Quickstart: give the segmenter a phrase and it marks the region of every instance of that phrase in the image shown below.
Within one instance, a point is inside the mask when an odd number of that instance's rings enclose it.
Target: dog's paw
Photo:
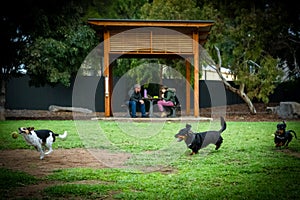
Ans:
[[[43,153],[41,153],[40,156],[40,160],[44,159],[45,154]]]

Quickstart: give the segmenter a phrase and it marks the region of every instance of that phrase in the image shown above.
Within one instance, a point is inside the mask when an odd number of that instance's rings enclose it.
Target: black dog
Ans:
[[[180,130],[175,136],[175,138],[178,138],[178,142],[180,142],[184,140],[188,148],[190,148],[192,151],[191,155],[196,154],[197,154],[200,149],[205,147],[209,145],[210,144],[215,144],[216,146],[215,150],[218,150],[223,142],[223,137],[222,139],[221,134],[226,128],[226,123],[223,117],[221,117],[221,129],[218,131],[209,131],[197,133],[193,133],[191,130],[191,125],[187,124],[185,128]]]
[[[274,132],[275,137],[274,138],[274,142],[276,147],[279,148],[282,146],[288,147],[289,144],[293,138],[292,132],[294,134],[295,138],[297,138],[296,133],[292,130],[290,130],[286,131],[286,124],[284,120],[283,123],[281,123],[277,124],[277,129],[275,133]]]

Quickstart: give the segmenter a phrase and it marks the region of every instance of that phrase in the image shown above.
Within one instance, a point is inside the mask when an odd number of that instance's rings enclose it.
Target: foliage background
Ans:
[[[267,103],[275,87],[283,80],[289,80],[297,85],[300,74],[299,66],[300,20],[300,12],[295,1],[287,0],[239,1],[235,0],[231,1],[225,0],[218,1],[198,0],[88,0],[53,0],[49,1],[29,0],[18,0],[9,2],[0,8],[1,29],[0,34],[1,100],[2,108],[5,101],[5,84],[11,77],[19,75],[25,72],[31,76],[31,85],[40,86],[47,84],[55,85],[59,82],[69,87],[71,81],[84,61],[86,56],[103,38],[99,37],[93,29],[87,25],[87,18],[139,19],[202,20],[208,19],[216,21],[205,47],[215,64],[217,60],[215,45],[220,49],[222,58],[222,66],[230,69],[237,79],[235,85],[245,85],[248,97],[253,100],[258,100]],[[142,62],[150,62],[146,60],[131,59],[126,61],[119,60],[116,64],[114,74],[119,77]],[[184,75],[184,63],[180,60],[157,60],[158,64],[170,66]],[[151,77],[151,73],[144,75]]]

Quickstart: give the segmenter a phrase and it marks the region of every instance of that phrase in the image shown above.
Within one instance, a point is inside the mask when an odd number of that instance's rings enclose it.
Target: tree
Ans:
[[[26,39],[24,37],[22,31],[19,30],[17,24],[12,23],[12,19],[1,15],[0,22],[1,29],[0,34],[0,46],[1,50],[0,59],[1,60],[0,65],[1,70],[0,71],[1,86],[0,101],[0,121],[5,119],[4,111],[5,107],[6,84],[12,76],[17,76],[20,71],[23,67],[20,61],[22,55],[20,51],[17,51],[17,49],[21,49],[24,47]]]
[[[58,3],[59,7],[51,4],[52,8],[42,6],[38,8],[38,12],[40,20],[36,20],[36,23],[43,24],[36,32],[30,33],[33,35],[32,39],[25,50],[26,54],[23,61],[31,78],[30,83],[38,86],[46,84],[53,85],[59,83],[69,86],[71,77],[75,75],[84,59],[88,53],[97,43],[95,35],[95,31],[86,25],[86,22],[83,22],[81,18],[84,14],[81,10],[84,9],[83,4],[76,4],[72,1],[66,1],[66,4]]]
[[[92,1],[87,1],[88,7],[84,17],[85,22],[89,17],[94,18],[98,18],[119,19],[139,19],[141,14],[139,9],[149,0],[90,0]]]
[[[197,1],[197,6],[201,7],[201,14],[200,18],[206,18],[214,20],[215,24],[211,31],[211,34],[206,46],[211,54],[215,53],[215,47],[216,43],[222,52],[223,62],[225,66],[229,63],[233,62],[234,57],[230,55],[233,51],[233,47],[239,43],[245,45],[244,41],[250,41],[249,38],[252,37],[250,45],[255,45],[274,58],[280,58],[279,67],[284,68],[288,68],[290,72],[288,78],[293,79],[300,77],[299,62],[300,54],[299,50],[300,36],[300,21],[299,16],[300,12],[297,5],[297,2],[289,0],[282,0],[274,1],[270,0],[256,1],[226,1],[228,0],[212,1],[205,0],[201,1]],[[256,52],[261,53],[261,51],[257,51]]]
[[[58,83],[61,83],[69,87],[71,77],[75,75],[88,52],[95,46],[96,42],[94,35],[95,35],[94,31],[88,27],[78,25],[75,30],[72,26],[72,29],[67,28],[62,35],[58,39],[52,38],[44,38],[40,37],[35,40],[30,47],[26,49],[27,56],[25,57],[24,62],[31,78],[31,84],[38,86],[47,84],[54,85]]]
[[[198,19],[199,13],[200,15],[200,10],[197,6],[195,0],[153,0],[153,2],[151,3],[145,3],[143,7],[141,9],[141,18],[144,19],[152,19],[171,20],[191,20]]]
[[[269,1],[264,10],[264,21],[262,21],[264,29],[264,31],[266,34],[265,40],[266,44],[266,51],[269,52],[272,57],[279,57],[280,61],[279,66],[284,69],[288,69],[286,76],[284,81],[291,80],[300,79],[300,73],[299,63],[300,53],[300,19],[299,17],[300,13],[297,2],[289,0],[281,0],[277,1]],[[263,22],[268,20],[267,25]]]
[[[76,1],[72,0],[53,0],[49,1],[29,0],[17,0],[8,2],[1,9],[1,23],[2,27],[0,35],[1,49],[1,82],[1,110],[3,110],[5,105],[5,85],[12,76],[25,72],[31,77],[30,84],[37,86],[48,84],[53,85],[60,83],[68,86],[72,77],[78,70],[85,57],[91,49],[97,45],[95,31],[87,25],[87,19],[91,17],[112,18],[139,18],[139,8],[147,1],[135,0],[80,0]]]
[[[268,97],[274,90],[276,86],[280,81],[282,74],[282,70],[279,68],[281,59],[274,58],[269,50],[269,37],[271,33],[278,31],[277,26],[273,27],[269,24],[273,24],[273,18],[267,20],[268,16],[270,16],[270,12],[275,12],[275,10],[267,11],[264,8],[265,4],[260,5],[244,2],[238,4],[234,3],[213,5],[210,8],[206,7],[206,13],[213,17],[212,11],[217,12],[216,25],[212,31],[216,34],[212,34],[208,45],[210,54],[221,63],[224,63],[223,66],[230,69],[236,78],[235,83],[239,88],[232,90],[241,96],[247,104],[251,113],[255,115],[256,111],[251,101],[254,99],[268,103]],[[221,54],[219,50],[216,46],[221,49]],[[228,89],[229,85],[224,84]]]
[[[63,1],[57,0],[49,1],[27,0],[21,1],[20,0],[7,2],[1,9],[0,19],[2,28],[0,33],[1,43],[0,47],[2,52],[1,57],[1,103],[0,107],[2,119],[4,115],[3,111],[5,106],[5,92],[6,84],[11,77],[26,72],[31,76],[31,84],[38,85],[62,83],[65,85],[69,85],[71,77],[79,67],[84,58],[90,50],[96,43],[96,39],[94,30],[86,26],[86,21],[82,21],[83,12],[88,4],[83,1],[76,1],[76,3],[70,0]]]
[[[222,60],[219,48],[215,47],[218,57],[218,61],[217,65],[212,59],[208,59],[211,57],[206,55],[206,61],[204,62],[214,68],[224,84],[225,88],[231,91],[241,97],[248,106],[251,114],[256,114],[256,110],[253,104],[251,99],[255,97],[258,99],[262,99],[263,102],[268,102],[268,95],[275,89],[274,80],[278,79],[278,67],[273,67],[279,63],[271,58],[267,58],[264,60],[262,62],[263,67],[252,61],[251,62],[253,68],[249,71],[247,64],[243,73],[244,80],[239,80],[239,78],[235,81],[239,88],[237,88],[228,82],[223,76],[220,69],[222,66]],[[245,91],[246,85],[250,92]],[[206,50],[203,50],[204,55]]]
[[[221,53],[224,67],[229,68],[236,77],[235,84],[240,88],[233,90],[242,97],[249,106],[251,114],[257,113],[251,101],[255,99],[268,103],[268,97],[273,91],[276,85],[279,81],[282,73],[278,66],[282,61],[276,53],[270,51],[270,38],[277,32],[284,33],[282,26],[285,21],[279,21],[274,18],[278,13],[285,19],[291,19],[286,17],[287,11],[278,9],[277,4],[267,1],[258,2],[240,1],[199,1],[187,0],[183,3],[175,0],[171,1],[154,0],[152,4],[146,4],[142,9],[145,18],[164,19],[210,19],[216,21],[212,29],[209,40],[205,45],[212,57],[220,63]],[[216,51],[215,46],[220,48],[222,53]],[[273,38],[279,41],[278,36]],[[202,60],[202,63],[207,62]]]
[[[0,34],[0,47],[1,51],[0,60],[0,76],[1,80],[0,109],[0,119],[3,120],[5,119],[4,110],[5,112],[5,107],[6,85],[11,77],[18,76],[24,67],[22,64],[21,60],[23,56],[23,52],[22,49],[24,49],[28,40],[28,36],[26,33],[27,30],[23,27],[28,23],[27,18],[22,15],[24,15],[23,10],[29,9],[28,5],[23,2],[13,2],[11,1],[6,3],[6,5],[1,6],[0,11],[0,23],[1,27]],[[20,3],[19,6],[14,6],[18,3]]]

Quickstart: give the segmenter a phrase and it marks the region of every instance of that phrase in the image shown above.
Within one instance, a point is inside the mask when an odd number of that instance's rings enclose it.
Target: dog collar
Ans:
[[[192,145],[195,139],[195,135],[194,134],[190,134],[192,135],[192,140],[191,138],[190,144],[186,145],[189,147]]]

